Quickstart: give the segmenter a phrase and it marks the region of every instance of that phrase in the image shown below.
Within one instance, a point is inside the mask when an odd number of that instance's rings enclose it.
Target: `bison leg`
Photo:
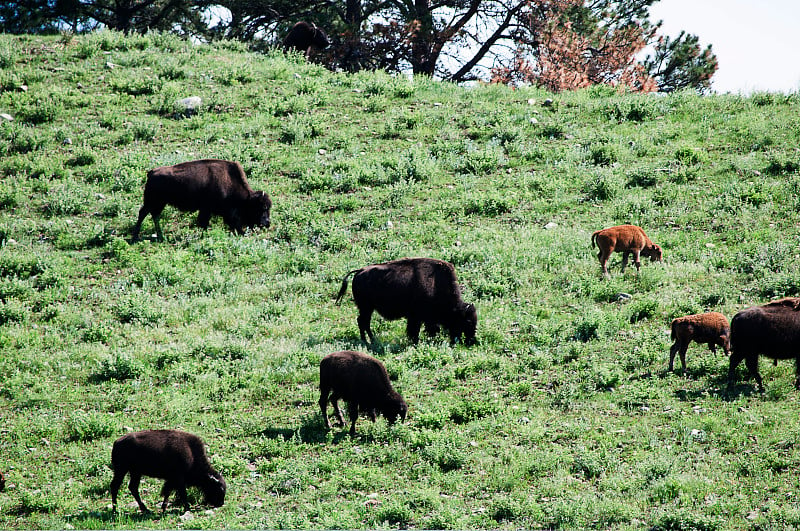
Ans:
[[[795,373],[796,371],[795,387],[796,389],[800,390],[800,357],[799,357],[795,359]],[[777,364],[777,359],[775,361]]]
[[[735,381],[735,369],[744,358],[745,357],[735,351],[730,354],[729,364],[728,381],[727,385],[729,390],[732,389]]]
[[[198,214],[197,221],[197,225],[203,229],[207,229],[209,225],[211,216],[211,210],[200,210]]]
[[[634,264],[637,270],[637,274],[640,269],[641,264],[640,259],[640,254],[639,250],[633,250],[632,252],[633,256]]]
[[[356,423],[358,416],[358,404],[356,400],[352,400],[348,405],[348,410],[349,418],[351,422],[350,435],[355,437],[356,433]]]
[[[164,239],[162,231],[160,224],[160,215],[158,215],[152,214],[152,217],[156,231],[158,241],[163,241]]]
[[[680,349],[680,341],[676,339],[676,342],[671,346],[670,350],[669,369],[668,367],[669,372],[674,372],[674,359],[676,355]]]
[[[745,359],[745,363],[749,373],[756,380],[758,389],[763,392],[763,387],[762,378],[758,370],[758,354],[749,354]]]
[[[440,327],[437,323],[428,321],[430,322],[425,322],[425,328],[426,334],[430,337],[434,337],[440,333]]]
[[[360,311],[359,315],[357,319],[359,327],[361,337],[362,341],[366,343],[366,335],[369,335],[370,341],[374,343],[374,335],[371,329],[371,323],[372,311],[371,309],[368,311]]]
[[[121,470],[115,469],[113,478],[109,489],[111,493],[112,501],[112,507],[113,511],[117,511],[117,497],[119,489],[125,476],[127,472]]]
[[[600,248],[602,249],[598,252],[598,258],[601,265],[602,272],[605,277],[611,277],[607,269],[607,263],[611,253],[610,252],[606,253],[604,249]]]
[[[146,206],[142,206],[139,212],[138,218],[136,223],[134,227],[132,237],[134,241],[138,241],[142,223],[149,212]]]
[[[181,480],[173,482],[167,481],[164,486],[165,490],[169,484],[170,489],[166,492],[161,491],[164,496],[164,500],[162,508],[162,512],[165,510],[168,498],[172,490],[176,490],[178,503],[182,505],[184,512],[188,511],[190,508],[188,501],[185,481]]]
[[[420,320],[413,318],[409,317],[407,321],[407,325],[406,332],[409,338],[414,344],[418,343],[419,339],[419,335],[422,324]]]
[[[344,421],[343,416],[339,407],[338,402],[341,397],[335,392],[333,392],[330,397],[330,400],[333,407],[334,412],[337,418],[339,425],[344,425]]]
[[[621,268],[621,272],[624,273],[628,263],[628,259],[630,252],[628,251],[623,251],[622,264]]]
[[[162,509],[161,507],[162,513],[166,510],[168,503],[168,499],[173,490],[175,490],[176,487],[171,480],[166,480],[162,488],[161,493],[162,498],[163,496]]]
[[[327,406],[329,389],[325,386],[324,388],[321,384],[319,403],[320,408],[323,419],[324,425],[326,429],[330,429],[330,423],[327,414]]]
[[[137,503],[142,513],[147,513],[149,511],[141,499],[138,489],[140,482],[141,478],[141,474],[132,472],[131,470],[130,474],[129,489]]]

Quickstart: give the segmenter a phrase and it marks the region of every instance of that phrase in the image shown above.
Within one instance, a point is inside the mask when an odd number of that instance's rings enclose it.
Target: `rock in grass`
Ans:
[[[176,102],[176,106],[179,111],[189,116],[199,111],[202,104],[202,99],[196,96],[192,96],[181,99]]]
[[[0,121],[13,121],[14,118],[10,115],[5,113],[0,113]]]

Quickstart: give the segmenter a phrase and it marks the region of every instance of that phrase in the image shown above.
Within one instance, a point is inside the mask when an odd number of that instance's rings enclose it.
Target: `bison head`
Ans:
[[[252,193],[246,202],[241,212],[242,224],[247,227],[262,226],[268,228],[270,227],[270,212],[272,204],[269,196],[266,192],[260,191]]]
[[[644,247],[640,253],[643,256],[650,257],[651,262],[662,261],[662,251],[660,247],[656,244],[652,244]]]
[[[407,412],[407,405],[400,395],[395,392],[390,394],[392,395],[383,407],[381,412],[390,425],[397,421],[398,416],[404,423]]]
[[[320,49],[324,49],[328,47],[331,43],[325,31],[318,27],[319,26],[313,25],[314,30],[313,34],[312,45]]]
[[[212,469],[203,479],[202,485],[200,486],[205,498],[206,503],[216,507],[223,506],[226,493],[226,484],[223,478],[219,473]]]
[[[463,304],[457,309],[454,321],[454,326],[450,329],[451,341],[455,342],[456,339],[463,335],[465,345],[470,346],[476,344],[476,333],[478,317],[476,307],[472,304]]]

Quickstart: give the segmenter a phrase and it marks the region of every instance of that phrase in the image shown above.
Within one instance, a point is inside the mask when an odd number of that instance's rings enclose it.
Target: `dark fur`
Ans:
[[[452,344],[463,335],[465,344],[470,345],[474,343],[477,324],[477,312],[474,305],[463,302],[453,266],[445,261],[426,258],[407,258],[366,267],[348,272],[343,279],[336,301],[340,301],[347,289],[347,277],[355,272],[352,282],[353,297],[359,310],[358,323],[362,340],[366,342],[365,333],[369,335],[370,341],[374,343],[374,336],[370,326],[373,310],[389,320],[407,317],[407,335],[414,343],[418,342],[420,327],[424,323],[428,334],[432,336],[439,332],[439,325],[448,329]]]
[[[329,397],[340,425],[345,425],[337,400],[342,399],[348,403],[348,412],[351,423],[350,434],[354,437],[356,422],[360,410],[367,413],[374,423],[376,416],[376,411],[386,417],[389,423],[394,423],[398,417],[404,422],[407,411],[407,405],[401,396],[393,389],[384,365],[373,357],[363,353],[352,351],[340,351],[325,356],[320,363],[320,396],[319,403],[326,428],[330,428],[327,412],[327,404]]]
[[[268,194],[262,191],[254,192],[248,183],[242,166],[237,162],[211,159],[186,162],[172,166],[158,167],[148,172],[144,192],[144,200],[133,233],[133,240],[138,239],[143,220],[148,214],[152,216],[159,240],[164,240],[158,219],[166,205],[171,205],[182,211],[199,211],[197,222],[200,227],[207,228],[212,215],[221,215],[228,226],[237,232],[242,233],[245,227],[270,226],[271,201]]]
[[[674,319],[671,324],[671,337],[674,342],[670,350],[669,372],[673,371],[675,354],[679,353],[682,366],[682,375],[686,374],[686,362],[685,357],[687,349],[691,341],[699,343],[707,343],[712,353],[716,353],[716,345],[722,346],[726,356],[730,355],[730,326],[727,319],[723,314],[716,312],[688,315]]]
[[[4,490],[5,486],[5,478],[2,472],[0,472],[0,492],[2,492]]]
[[[127,434],[121,437],[114,443],[111,458],[114,475],[110,487],[113,509],[117,509],[117,495],[121,484],[126,474],[130,473],[129,488],[142,512],[148,511],[139,494],[138,487],[142,476],[161,478],[165,480],[161,493],[163,497],[162,512],[166,509],[168,497],[173,490],[177,491],[178,500],[182,502],[185,511],[189,509],[186,491],[187,487],[197,487],[203,492],[206,502],[217,507],[223,505],[226,492],[226,484],[223,478],[209,463],[203,441],[195,435],[177,430],[147,430]]]
[[[283,42],[284,49],[289,50],[294,50],[305,53],[307,58],[313,48],[320,49],[325,49],[331,44],[326,32],[314,24],[303,21],[296,23],[288,33]]]
[[[651,261],[662,261],[662,249],[648,238],[642,228],[634,225],[620,225],[594,232],[591,237],[592,247],[596,245],[599,249],[598,257],[604,275],[609,276],[606,263],[613,252],[623,252],[622,269],[623,273],[627,265],[629,255],[632,255],[638,273],[640,266],[640,256],[650,257]]]
[[[795,386],[800,390],[800,298],[785,298],[759,306],[750,307],[737,313],[731,321],[731,352],[727,387],[732,388],[735,380],[735,368],[744,360],[750,376],[755,378],[759,389],[763,391],[762,378],[758,371],[758,354],[764,355],[775,360],[794,359],[796,372]]]

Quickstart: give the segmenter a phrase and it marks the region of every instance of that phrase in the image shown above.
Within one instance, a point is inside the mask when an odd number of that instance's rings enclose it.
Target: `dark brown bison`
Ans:
[[[142,222],[149,213],[152,217],[159,240],[163,240],[159,217],[166,205],[171,205],[182,211],[199,211],[197,222],[200,227],[207,228],[212,214],[221,215],[227,225],[238,233],[242,233],[246,227],[270,226],[271,199],[268,194],[262,191],[253,191],[249,185],[241,164],[224,160],[208,159],[187,162],[172,166],[158,167],[148,172],[144,192],[144,199],[133,233],[133,239],[138,240]]]
[[[673,371],[675,354],[679,353],[682,366],[682,374],[686,374],[686,362],[685,357],[688,346],[691,341],[699,343],[707,343],[712,353],[716,353],[716,345],[722,346],[726,356],[730,354],[730,326],[727,319],[723,314],[716,312],[688,315],[674,319],[671,324],[671,337],[674,342],[670,350],[669,372]]]
[[[356,432],[355,428],[359,410],[367,413],[374,423],[377,412],[381,414],[392,424],[398,417],[404,422],[407,411],[407,405],[401,396],[393,389],[384,365],[373,357],[363,353],[352,351],[340,351],[325,356],[320,363],[320,395],[319,404],[326,428],[330,428],[327,412],[327,404],[329,399],[333,406],[334,412],[340,424],[345,425],[337,400],[342,399],[348,403],[348,412],[351,423],[350,433],[353,437]]]
[[[138,488],[142,475],[165,479],[161,493],[163,497],[162,512],[166,509],[168,499],[172,491],[177,491],[178,500],[183,504],[185,510],[189,509],[186,488],[191,486],[198,487],[203,493],[207,503],[218,507],[223,505],[226,492],[226,484],[223,478],[209,463],[203,441],[195,435],[177,430],[148,430],[126,434],[114,443],[111,456],[113,477],[110,487],[112,498],[112,507],[116,512],[118,491],[126,474],[130,473],[129,488],[142,512],[148,511],[139,494]]]
[[[800,390],[800,298],[785,298],[759,306],[747,308],[737,313],[731,321],[731,352],[727,386],[731,389],[735,381],[735,369],[744,359],[749,375],[755,378],[759,389],[763,391],[762,378],[758,371],[758,354],[764,355],[775,360],[794,359],[796,376],[795,385]]]
[[[5,478],[2,472],[0,472],[0,492],[2,492],[4,490],[5,486]]]
[[[303,21],[296,23],[289,31],[283,42],[283,46],[285,50],[294,50],[305,53],[307,58],[310,54],[312,48],[320,49],[325,49],[331,44],[327,35],[324,30],[313,24]]]
[[[420,329],[423,322],[429,335],[433,336],[439,332],[439,324],[447,329],[452,343],[462,336],[466,345],[475,343],[477,312],[474,305],[463,302],[453,265],[445,261],[427,258],[407,258],[369,266],[348,272],[344,277],[336,301],[340,301],[347,289],[347,279],[353,272],[352,289],[354,299],[359,311],[358,322],[362,341],[366,342],[366,333],[374,343],[374,335],[370,326],[373,310],[389,320],[407,317],[407,334],[413,343],[418,342]]]
[[[650,257],[651,261],[662,261],[662,249],[648,238],[642,228],[634,225],[619,225],[594,232],[591,237],[592,247],[596,245],[599,249],[598,257],[604,275],[609,276],[606,263],[614,251],[623,253],[622,268],[623,273],[627,265],[628,257],[631,253],[638,272],[640,268],[640,256]]]

